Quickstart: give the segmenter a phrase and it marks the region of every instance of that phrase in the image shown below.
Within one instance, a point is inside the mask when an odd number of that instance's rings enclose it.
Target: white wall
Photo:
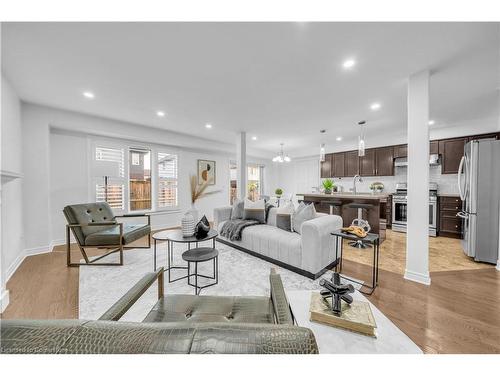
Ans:
[[[22,216],[22,179],[16,179],[2,185],[1,190],[1,267],[1,285],[2,307],[4,302],[3,299],[8,297],[6,290],[6,282],[16,267],[20,263],[24,247],[23,243]],[[21,108],[19,99],[7,79],[2,74],[1,85],[1,170],[22,174],[21,153]]]
[[[216,185],[210,189],[221,190],[219,194],[212,195],[197,202],[200,215],[206,214],[210,221],[213,217],[213,208],[229,204],[229,162],[235,159],[235,148],[221,147],[216,151],[209,149],[197,149],[200,145],[196,138],[189,147],[179,147],[171,143],[180,139],[178,134],[171,140],[170,132],[116,121],[27,103],[22,103],[25,154],[24,158],[26,181],[30,181],[23,197],[30,207],[39,207],[33,215],[26,213],[25,228],[31,228],[26,233],[26,246],[32,248],[31,252],[50,249],[51,245],[63,243],[65,234],[65,221],[61,211],[66,204],[91,201],[94,195],[90,190],[88,165],[90,145],[96,139],[100,139],[134,145],[163,146],[179,154],[179,211],[156,213],[152,215],[152,224],[155,229],[180,225],[180,218],[190,206],[189,175],[196,174],[197,159],[216,160]],[[275,185],[276,175],[273,164],[268,160],[248,156],[248,162],[265,165],[264,184],[265,194]],[[182,139],[180,143],[187,145],[186,140]]]

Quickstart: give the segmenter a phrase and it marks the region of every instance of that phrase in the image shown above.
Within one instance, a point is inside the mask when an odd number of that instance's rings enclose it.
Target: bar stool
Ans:
[[[374,207],[372,204],[358,203],[350,203],[347,208],[353,208],[357,209],[358,215],[352,222],[351,225],[361,227],[367,232],[369,232],[371,228],[369,224],[368,220],[363,219],[363,210],[366,210],[368,217],[368,210]],[[360,249],[364,249],[372,246],[368,243],[364,243],[361,239],[356,241],[352,241],[348,244],[351,246]]]
[[[323,201],[322,200],[321,205],[329,207],[329,214],[331,215],[335,214],[341,216],[342,202],[343,201],[337,200],[331,200],[327,201]]]

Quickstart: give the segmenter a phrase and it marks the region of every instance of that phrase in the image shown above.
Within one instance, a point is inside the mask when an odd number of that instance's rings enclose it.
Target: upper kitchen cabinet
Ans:
[[[394,158],[398,158],[407,157],[407,146],[408,145],[405,144],[401,145],[393,146]]]
[[[345,176],[350,177],[352,177],[358,174],[359,174],[359,162],[358,151],[350,151],[344,153],[345,155]]]
[[[390,176],[394,175],[394,147],[383,147],[376,149],[376,160],[375,175],[380,176]]]
[[[325,157],[325,161],[321,162],[321,170],[320,175],[321,173],[321,178],[328,178],[332,177],[332,154],[326,154]]]
[[[359,169],[360,173],[358,173],[362,176],[375,176],[376,174],[376,154],[375,149],[369,149],[365,150],[365,156],[359,157]]]
[[[458,173],[459,164],[461,159],[464,154],[464,147],[468,140],[468,137],[462,137],[460,138],[445,139],[439,141],[439,154],[441,154],[442,160],[442,174],[449,174]]]
[[[344,177],[346,176],[345,171],[345,153],[341,152],[343,153],[334,153],[332,156],[332,177]]]
[[[430,142],[429,153],[432,154],[439,154],[439,141],[437,140]]]

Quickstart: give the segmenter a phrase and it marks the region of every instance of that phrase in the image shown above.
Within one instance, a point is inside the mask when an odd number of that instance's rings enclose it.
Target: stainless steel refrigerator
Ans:
[[[499,247],[500,161],[500,140],[494,140],[486,139],[470,141],[465,146],[465,151],[460,164],[458,175],[458,186],[461,198],[464,202],[462,211],[457,214],[463,221],[463,237],[462,244],[464,253],[478,261],[497,264]]]

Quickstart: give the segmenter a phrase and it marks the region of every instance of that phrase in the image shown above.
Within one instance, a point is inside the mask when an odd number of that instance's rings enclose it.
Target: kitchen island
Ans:
[[[330,203],[335,202],[340,203],[339,211],[333,213],[342,217],[344,226],[349,226],[354,219],[357,218],[357,209],[346,206],[351,203],[362,203],[374,206],[368,210],[368,217],[364,209],[363,218],[368,220],[371,227],[371,233],[379,234],[381,242],[385,239],[386,223],[386,207],[390,194],[386,193],[368,193],[362,192],[358,193],[340,192],[330,194],[318,193],[307,193],[297,194],[298,200],[303,200],[307,203],[314,203],[317,212],[330,213]]]

